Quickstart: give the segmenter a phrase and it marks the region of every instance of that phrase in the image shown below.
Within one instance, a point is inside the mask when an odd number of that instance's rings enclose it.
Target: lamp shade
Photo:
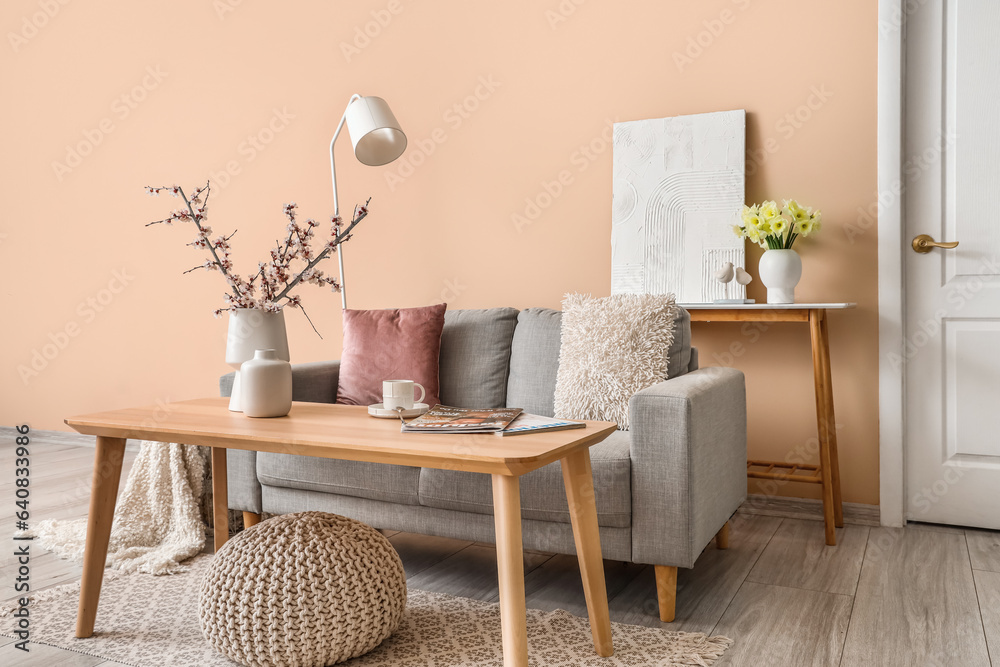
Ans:
[[[357,159],[364,164],[371,166],[381,166],[398,158],[405,151],[407,139],[394,115],[385,100],[378,97],[370,96],[357,99],[349,105],[346,114],[346,122]]]

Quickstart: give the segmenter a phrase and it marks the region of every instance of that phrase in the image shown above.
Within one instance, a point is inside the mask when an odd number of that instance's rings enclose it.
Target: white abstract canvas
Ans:
[[[612,293],[675,293],[678,302],[708,302],[725,297],[723,285],[715,281],[712,274],[727,261],[744,267],[744,241],[732,232],[744,200],[745,172],[745,110],[731,111],[616,123],[614,127],[612,241]],[[745,288],[733,282],[729,284],[728,298],[745,298]]]

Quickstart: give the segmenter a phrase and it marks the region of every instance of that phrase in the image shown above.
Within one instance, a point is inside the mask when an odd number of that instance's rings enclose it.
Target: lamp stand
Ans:
[[[347,110],[354,101],[362,97],[357,94],[353,94],[350,99],[343,115],[330,142],[330,159],[332,183],[334,200],[334,215],[339,217],[339,204],[337,188],[334,154],[334,145],[341,132],[346,120]],[[337,248],[340,288],[341,293],[342,309],[346,310],[347,306],[343,252],[343,242]]]

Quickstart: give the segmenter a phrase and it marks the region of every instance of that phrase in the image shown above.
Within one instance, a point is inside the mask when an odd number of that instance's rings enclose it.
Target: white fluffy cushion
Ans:
[[[587,295],[569,294],[564,298],[561,331],[561,345],[555,393],[555,416],[566,419],[614,421],[625,431],[629,428],[628,402],[634,394],[667,378],[669,349],[672,343],[678,309],[673,295],[624,294],[595,299]]]

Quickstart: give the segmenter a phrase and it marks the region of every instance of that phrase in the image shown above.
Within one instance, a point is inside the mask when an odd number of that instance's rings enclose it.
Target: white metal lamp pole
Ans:
[[[363,97],[355,93],[350,99],[343,115],[330,142],[330,161],[334,203],[334,215],[339,216],[339,206],[334,155],[334,145],[346,122],[356,158],[364,164],[371,166],[381,166],[395,160],[404,152],[407,142],[406,137],[385,100],[377,97]],[[343,250],[343,243],[337,248],[342,308],[347,308]]]

